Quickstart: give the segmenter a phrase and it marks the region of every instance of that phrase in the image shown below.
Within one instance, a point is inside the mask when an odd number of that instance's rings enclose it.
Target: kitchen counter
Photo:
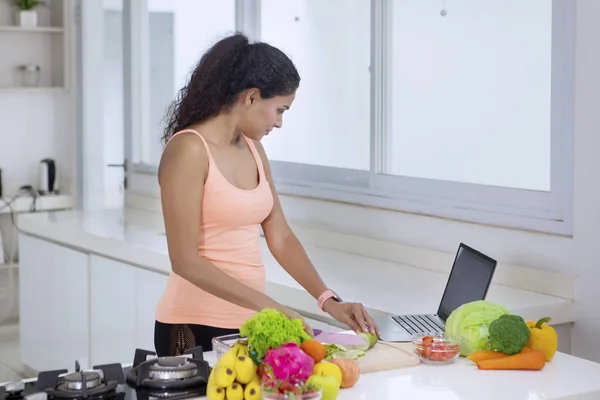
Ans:
[[[600,382],[597,378],[600,374],[600,364],[595,363],[563,354],[558,352],[554,359],[540,371],[480,371],[467,359],[461,358],[451,365],[439,366],[431,366],[423,364],[414,367],[391,371],[361,375],[354,387],[340,390],[337,400],[395,400],[402,399],[435,400],[594,400],[600,399]],[[213,367],[215,360],[212,352],[205,352],[205,358]],[[207,398],[189,398],[195,400]],[[124,364],[125,368],[132,364]]]
[[[170,269],[164,232],[155,214],[131,210],[105,210],[93,212],[51,212],[22,216],[19,221],[21,232],[21,306],[23,312],[21,332],[23,363],[37,370],[69,367],[76,358],[83,367],[112,362],[131,363],[132,348],[153,349],[153,311]],[[420,366],[392,371],[363,375],[355,387],[340,391],[339,400],[370,399],[498,399],[507,400],[600,399],[600,365],[559,352],[543,371],[479,371],[466,358],[448,366]],[[438,306],[448,274],[442,271],[405,265],[362,255],[353,254],[309,243],[305,247],[323,278],[347,299],[362,301],[373,314],[434,312]],[[571,299],[508,286],[500,273],[491,286],[487,299],[499,303],[529,320],[549,315],[561,326],[574,322]],[[267,276],[267,290],[276,300],[313,318],[335,326],[335,322],[318,309],[314,301],[272,258],[263,242],[263,253]],[[50,332],[41,338],[36,333],[41,330]],[[210,361],[213,355],[206,352],[206,359]],[[56,310],[56,303],[67,306]],[[47,335],[53,342],[42,342]],[[544,276],[535,280],[547,281]]]
[[[153,349],[154,310],[167,281],[170,265],[161,217],[151,213],[134,210],[102,210],[93,212],[69,211],[31,214],[20,218],[20,267],[21,355],[23,364],[35,370],[48,370],[69,367],[76,358],[82,366],[116,362],[128,363],[132,361],[131,348]],[[446,270],[413,266],[323,246],[323,238],[304,234],[300,238],[321,276],[345,299],[363,302],[372,315],[399,313],[431,313],[437,310],[448,276]],[[574,320],[572,299],[507,285],[507,269],[517,283],[526,281],[517,269],[498,267],[487,298],[528,319],[551,316],[560,337],[560,352],[570,353],[570,329]],[[304,315],[313,327],[324,330],[334,331],[346,328],[318,309],[315,300],[298,285],[278,264],[270,254],[263,239],[261,243],[267,278],[267,291],[274,299]],[[549,288],[557,287],[560,294],[568,293],[568,286],[559,287],[562,281],[551,275],[530,274],[530,280],[543,283]],[[449,268],[453,259],[449,257],[440,261]],[[49,333],[41,338],[34,333],[41,331]]]
[[[170,265],[164,232],[150,221],[153,217],[149,213],[131,210],[104,210],[92,212],[72,211],[34,214],[21,217],[19,224],[22,232],[79,250],[103,256],[162,274],[170,274]],[[436,311],[448,277],[447,273],[399,264],[379,259],[341,252],[313,245],[305,245],[306,250],[323,278],[345,299],[364,303],[375,314],[386,313],[430,313]],[[486,299],[503,305],[512,312],[521,315],[528,320],[550,315],[554,324],[574,323],[573,304],[572,300],[498,284],[495,276]],[[266,244],[262,239],[263,257],[267,274],[267,289],[270,294],[290,307],[294,308],[315,319],[334,322],[316,306],[314,299],[278,265],[268,251]]]
[[[72,208],[74,205],[74,200],[72,196],[68,195],[40,195],[34,200],[28,193],[21,193],[19,195],[0,197],[0,213],[24,213],[31,212],[32,209],[36,211],[62,210]],[[10,203],[10,207],[6,206]]]
[[[363,375],[354,387],[341,390],[337,400],[396,400],[400,399],[441,400],[594,400],[600,399],[600,364],[585,360],[561,353],[557,353],[553,360],[540,371],[482,371],[466,358],[459,358],[454,364],[438,366],[421,364],[415,367]],[[213,352],[207,352],[204,357],[209,363],[214,364]]]

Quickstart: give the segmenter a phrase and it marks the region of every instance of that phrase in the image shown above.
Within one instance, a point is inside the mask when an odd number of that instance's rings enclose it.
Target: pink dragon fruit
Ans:
[[[290,342],[283,345],[277,348],[268,350],[262,363],[270,366],[275,379],[281,380],[304,381],[308,379],[312,373],[314,367],[314,363],[313,359],[300,349],[296,343]]]

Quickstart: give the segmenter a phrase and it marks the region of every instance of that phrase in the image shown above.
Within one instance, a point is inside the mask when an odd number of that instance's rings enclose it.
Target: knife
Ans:
[[[322,331],[318,334],[315,333],[314,339],[322,343],[327,344],[334,344],[344,346],[363,346],[366,344],[365,340],[361,337],[354,334],[338,333],[322,332]]]

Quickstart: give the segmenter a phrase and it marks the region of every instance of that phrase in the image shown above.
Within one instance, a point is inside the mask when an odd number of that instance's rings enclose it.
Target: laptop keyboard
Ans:
[[[444,328],[437,319],[430,315],[406,315],[404,316],[393,316],[392,318],[409,333],[412,335],[427,333],[444,333]]]

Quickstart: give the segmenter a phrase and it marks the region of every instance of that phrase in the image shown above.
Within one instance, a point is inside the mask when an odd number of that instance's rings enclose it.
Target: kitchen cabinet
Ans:
[[[125,363],[132,362],[133,356],[132,352],[135,348],[136,332],[135,276],[135,269],[125,264],[102,257],[90,255],[90,307],[91,323],[90,327],[91,357],[93,365],[117,362]]]
[[[20,288],[19,293],[20,315],[20,346],[22,363],[38,371],[67,368],[72,370],[77,359],[83,366],[89,363],[89,311],[88,290],[89,274],[87,254],[26,235],[21,233],[19,240],[20,252]]]
[[[136,307],[136,348],[151,350],[155,350],[154,341],[155,311],[158,302],[167,284],[168,275],[157,273],[140,268],[136,268],[136,293],[135,297]],[[131,362],[133,359],[133,354],[130,354]]]
[[[21,358],[24,365],[38,371],[60,369],[73,369],[76,360],[83,368],[114,362],[132,363],[136,348],[154,351],[154,330],[156,306],[167,284],[168,275],[94,254],[79,251],[22,233],[20,237],[20,283],[19,298],[20,308]],[[315,329],[330,332],[338,332],[342,329],[307,317],[307,322]]]
[[[133,362],[134,352],[137,347],[147,350],[154,350],[154,333],[155,311],[156,305],[166,285],[167,276],[103,257],[91,255],[90,259],[91,317],[91,358],[94,365],[114,362],[129,363]]]
[[[20,238],[20,280],[19,297],[20,309],[21,359],[23,364],[37,371],[68,368],[72,370],[77,360],[84,369],[99,364],[117,362],[132,363],[136,347],[154,351],[154,335],[155,307],[166,285],[168,275],[150,271],[128,264],[74,250],[23,234]]]

